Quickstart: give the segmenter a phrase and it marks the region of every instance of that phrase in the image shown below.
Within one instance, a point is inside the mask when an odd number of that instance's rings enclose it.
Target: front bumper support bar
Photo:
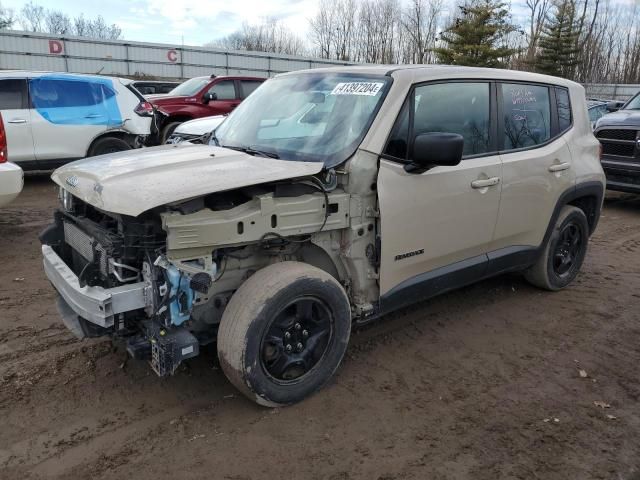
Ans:
[[[78,278],[51,247],[43,244],[42,249],[44,268],[47,277],[72,310],[78,315],[88,321],[104,328],[108,328],[114,326],[114,317],[121,313],[144,308],[148,305],[147,294],[150,290],[150,286],[145,282],[138,282],[108,289],[100,287],[80,286]]]

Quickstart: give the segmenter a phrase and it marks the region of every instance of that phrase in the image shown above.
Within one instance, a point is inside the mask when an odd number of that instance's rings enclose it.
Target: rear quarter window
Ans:
[[[564,88],[556,87],[555,91],[556,95],[556,101],[558,117],[558,124],[560,132],[563,132],[571,127],[572,121],[572,114],[570,98],[568,90]]]
[[[5,79],[0,81],[0,110],[7,110],[24,109],[28,108],[28,104],[26,84],[26,79]]]

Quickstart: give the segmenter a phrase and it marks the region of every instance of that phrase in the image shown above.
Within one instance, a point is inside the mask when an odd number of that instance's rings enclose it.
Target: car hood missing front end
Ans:
[[[80,199],[106,212],[135,216],[153,208],[213,193],[270,182],[312,175],[321,172],[323,163],[280,160],[249,155],[242,152],[214,146],[184,144],[180,145],[169,145],[100,156],[74,162],[60,168],[53,173],[52,178],[56,183]]]

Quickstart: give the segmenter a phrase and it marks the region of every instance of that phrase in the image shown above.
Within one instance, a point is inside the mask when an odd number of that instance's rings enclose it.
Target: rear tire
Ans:
[[[125,141],[119,138],[113,137],[105,137],[99,139],[93,144],[91,148],[88,156],[95,156],[124,151],[131,149],[131,146]]]
[[[171,122],[166,125],[162,130],[161,140],[161,144],[165,144],[173,132],[182,122]]]
[[[287,261],[265,267],[257,272],[241,285],[232,297],[223,315],[218,332],[217,346],[220,363],[226,376],[245,396],[261,405],[271,407],[282,406],[299,402],[325,385],[339,366],[347,347],[351,326],[350,304],[344,289],[335,278],[322,270],[304,263]]]
[[[570,284],[576,277],[581,267],[587,252],[589,233],[589,228],[586,216],[582,210],[576,207],[567,205],[563,207],[550,236],[544,247],[543,252],[534,266],[525,272],[525,277],[528,282],[540,288],[552,291],[560,290]]]

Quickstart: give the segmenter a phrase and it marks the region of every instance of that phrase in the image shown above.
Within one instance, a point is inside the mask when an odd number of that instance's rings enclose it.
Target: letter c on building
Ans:
[[[175,63],[177,60],[177,51],[172,49],[167,52],[167,57],[170,62]]]

